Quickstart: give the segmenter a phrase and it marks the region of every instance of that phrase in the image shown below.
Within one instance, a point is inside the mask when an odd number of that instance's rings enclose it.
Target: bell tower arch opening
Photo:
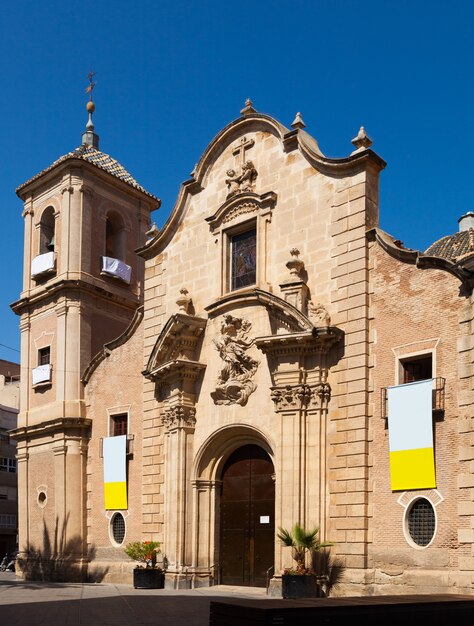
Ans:
[[[111,258],[123,261],[125,261],[125,230],[122,217],[116,212],[109,212],[106,217],[105,238],[105,256]]]
[[[41,215],[40,226],[39,250],[38,254],[45,254],[49,252],[54,252],[55,248],[55,212],[53,206],[48,206]]]

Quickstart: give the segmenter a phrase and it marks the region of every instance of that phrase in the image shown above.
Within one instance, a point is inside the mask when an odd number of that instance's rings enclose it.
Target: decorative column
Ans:
[[[155,382],[157,398],[160,404],[160,413],[165,432],[165,486],[164,541],[168,563],[166,585],[173,588],[187,587],[189,583],[192,557],[192,542],[193,496],[190,479],[193,450],[194,430],[196,419],[196,386],[206,366],[198,361],[201,339],[207,320],[190,314],[193,309],[191,300],[186,289],[182,288],[177,300],[178,312],[170,317],[159,336],[143,374],[147,378]]]
[[[193,587],[208,586],[219,583],[219,565],[217,557],[216,535],[214,531],[216,527],[216,517],[218,494],[222,484],[221,480],[205,480],[201,479],[193,481],[192,485],[193,491],[193,526],[192,559],[191,563],[193,579]]]
[[[196,420],[194,407],[175,405],[165,410],[162,415],[163,424],[166,430],[165,442],[166,486],[165,536],[166,556],[169,562],[168,572],[172,577],[172,587],[177,588],[187,587],[187,568],[190,562],[186,555],[190,550],[190,528],[188,528],[187,510],[191,503],[190,476],[194,429]]]
[[[271,389],[271,397],[275,405],[275,410],[279,417],[276,455],[277,459],[276,494],[276,526],[291,528],[296,522],[309,527],[319,526],[321,539],[325,539],[327,487],[326,466],[326,422],[331,390],[327,381],[328,371],[326,356],[332,346],[339,342],[343,335],[340,329],[328,326],[296,333],[257,338],[256,345],[267,357],[270,373],[274,384]],[[276,545],[275,572],[279,571],[284,565],[281,547]]]

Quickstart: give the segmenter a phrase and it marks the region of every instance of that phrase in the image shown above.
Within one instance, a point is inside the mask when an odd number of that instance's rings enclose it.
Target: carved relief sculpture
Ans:
[[[227,195],[227,199],[239,193],[248,192],[253,192],[255,183],[258,174],[252,161],[248,161],[243,164],[241,174],[237,175],[234,169],[227,170],[226,184],[229,190]]]
[[[312,323],[316,326],[330,326],[331,322],[330,316],[325,307],[320,303],[314,305],[311,300],[308,304],[308,317]]]
[[[258,387],[252,379],[260,363],[247,354],[247,350],[253,345],[254,341],[248,341],[248,334],[252,326],[249,321],[234,317],[229,314],[224,316],[221,326],[221,335],[213,340],[221,358],[225,363],[218,377],[216,389],[210,394],[216,404],[239,404],[244,407],[251,393]]]
[[[245,152],[254,146],[254,139],[247,140],[244,136],[232,151],[233,155],[237,157],[240,167],[240,173],[233,168],[227,170],[226,184],[228,188],[227,199],[239,193],[252,192],[254,189],[255,182],[258,174],[252,161],[245,159]]]

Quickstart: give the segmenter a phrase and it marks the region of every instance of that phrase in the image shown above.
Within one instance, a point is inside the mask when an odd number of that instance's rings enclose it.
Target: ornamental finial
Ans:
[[[90,94],[89,100],[86,105],[86,109],[88,113],[88,121],[86,125],[86,132],[82,136],[82,144],[95,148],[99,148],[99,136],[94,131],[94,125],[92,120],[92,116],[95,110],[95,105],[92,99],[92,93],[97,83],[92,81],[96,73],[91,69],[87,77],[89,81],[89,84],[84,92]]]

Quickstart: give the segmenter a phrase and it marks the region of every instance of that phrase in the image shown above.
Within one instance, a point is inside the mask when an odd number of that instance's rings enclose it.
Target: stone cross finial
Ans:
[[[180,292],[181,296],[175,301],[178,306],[178,313],[188,314],[189,309],[192,299],[188,295],[188,291],[185,287],[181,287]]]
[[[357,135],[351,142],[357,149],[351,154],[362,151],[369,148],[373,143],[373,142],[367,134],[364,127],[361,126]]]

